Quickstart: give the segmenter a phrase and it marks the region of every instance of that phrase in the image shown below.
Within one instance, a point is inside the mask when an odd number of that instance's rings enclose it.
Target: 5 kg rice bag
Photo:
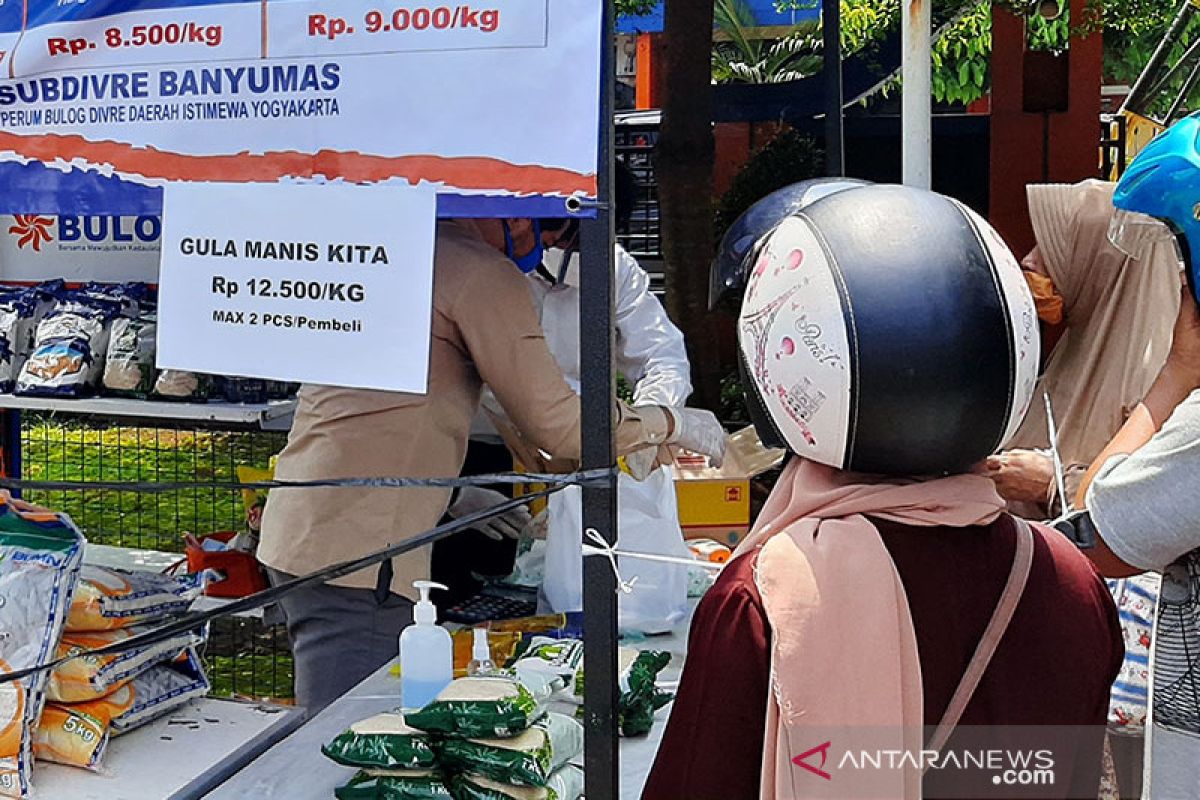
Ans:
[[[203,574],[189,574],[174,576],[148,572],[132,572],[88,565],[83,567],[79,585],[72,599],[67,629],[72,632],[113,630],[186,612],[203,591],[204,579]]]
[[[584,732],[580,723],[569,717],[551,712],[531,728],[514,737],[503,739],[447,739],[442,747],[442,760],[447,767],[493,779],[503,783],[542,787],[546,786],[552,774],[584,750]]]
[[[154,316],[147,315],[139,318],[121,317],[113,321],[103,378],[105,388],[116,394],[144,397],[153,390],[155,379],[155,345],[157,324]]]
[[[455,800],[581,800],[584,788],[584,778],[582,770],[572,765],[567,765],[554,773],[543,787],[528,787],[508,785],[483,776],[471,774],[464,774],[454,777],[452,784],[452,792]]]
[[[5,633],[0,639],[0,671],[8,672],[45,663],[54,652],[60,638],[70,596],[77,580],[85,539],[68,518],[0,495],[0,626]],[[45,699],[45,672],[0,684],[0,797],[21,798],[29,793],[33,741]]]
[[[71,660],[55,668],[50,674],[47,686],[47,699],[53,702],[74,703],[93,700],[102,697],[154,664],[173,659],[185,648],[202,644],[204,638],[197,632],[187,632],[155,645],[114,654],[85,656]],[[135,626],[129,628],[97,632],[67,632],[58,647],[56,657],[63,657],[106,646],[145,632],[153,626]]]
[[[69,295],[57,303],[54,309],[38,324],[34,350],[22,366],[16,382],[15,393],[25,395],[81,397],[93,394],[101,376],[112,320],[120,309],[120,304],[92,297]]]
[[[85,768],[94,771],[98,769],[109,740],[109,718],[95,716],[82,706],[61,705],[50,703],[45,708],[36,733],[33,751],[37,760]]]
[[[336,737],[328,744],[322,746],[322,752],[335,762],[348,766],[382,769],[417,769],[433,767],[437,758],[429,735],[407,726],[401,712],[393,711],[379,714],[351,725],[349,729]]]
[[[152,668],[108,696],[97,700],[66,705],[48,704],[37,728],[34,746],[35,758],[97,771],[110,738],[138,727],[208,692],[208,682],[204,677],[194,651],[189,650],[173,663]]]
[[[465,738],[513,736],[525,730],[544,715],[551,690],[551,686],[505,677],[467,677],[454,680],[430,703],[423,708],[405,715],[407,723],[418,730]]]
[[[41,318],[54,304],[49,295],[36,289],[25,289],[7,292],[0,299],[0,392],[12,392],[22,366],[34,348],[36,328]]]
[[[178,708],[191,700],[205,696],[210,691],[211,686],[195,650],[190,648],[173,662],[152,667],[104,698],[92,702],[106,706],[111,716],[112,735],[117,736],[126,733]]]
[[[335,797],[339,800],[452,800],[452,796],[440,774],[430,770],[365,770],[357,773],[345,786],[335,789]]]

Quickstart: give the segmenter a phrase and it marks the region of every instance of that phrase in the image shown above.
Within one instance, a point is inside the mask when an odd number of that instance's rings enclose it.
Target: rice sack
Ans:
[[[439,772],[427,770],[365,770],[359,772],[345,785],[334,790],[335,797],[339,800],[452,800],[452,795]]]
[[[7,634],[0,638],[0,671],[7,672],[37,665],[51,659],[61,636],[70,597],[77,581],[85,539],[67,516],[40,509],[0,494],[0,599],[0,628]],[[0,685],[0,797],[20,798],[29,794],[33,741],[45,699],[46,673],[40,673]]]
[[[186,647],[202,645],[204,638],[199,632],[186,632],[158,644],[114,654],[81,656],[54,668],[47,683],[47,699],[52,702],[69,703],[84,702],[101,698],[154,664],[172,660]],[[122,641],[150,630],[154,626],[135,626],[130,628],[96,632],[70,632],[65,634],[57,649],[56,657],[65,657]]]
[[[166,369],[161,372],[155,382],[153,394],[167,400],[204,402],[208,399],[211,386],[211,378],[207,375],[186,371]]]
[[[551,775],[545,787],[528,787],[508,785],[480,775],[464,774],[456,776],[452,781],[451,788],[455,800],[578,800],[582,797],[584,788],[584,778],[582,770],[569,764]]]
[[[0,392],[8,393],[13,391],[17,377],[25,361],[34,349],[36,329],[42,317],[54,305],[51,295],[38,289],[23,289],[6,292],[0,299]]]
[[[551,690],[548,684],[539,684],[535,678],[527,680],[505,677],[467,677],[454,680],[430,703],[422,709],[405,713],[406,721],[412,727],[422,731],[466,738],[499,737],[513,736],[525,730],[544,715]]]
[[[36,758],[66,765],[98,770],[109,739],[139,727],[207,693],[209,686],[194,651],[190,649],[173,662],[152,667],[103,698],[86,702],[67,704],[47,704],[36,733],[34,751]]]
[[[203,592],[204,578],[199,573],[174,576],[148,572],[134,572],[88,565],[83,567],[79,585],[72,600],[66,629],[73,632],[113,630],[184,613]]]
[[[156,318],[153,314],[137,317],[121,317],[113,321],[103,376],[103,384],[106,389],[115,394],[139,397],[145,397],[153,390],[155,379],[155,345],[157,327]]]
[[[97,717],[93,710],[85,707],[92,704],[81,704],[77,706],[48,703],[45,708],[37,730],[34,742],[34,756],[39,761],[45,761],[97,771],[110,739],[109,732],[110,718],[106,715]]]
[[[576,685],[583,672],[584,646],[582,641],[577,639],[557,639],[541,636],[535,636],[525,641],[523,649],[518,649],[518,656],[513,666],[521,676],[534,673],[561,678],[572,698],[578,696],[581,702],[582,689],[576,690]]]
[[[191,700],[205,696],[210,691],[211,686],[195,650],[190,648],[173,662],[152,667],[104,698],[92,702],[105,708],[110,715],[112,735],[117,736],[131,731],[178,708]]]
[[[418,769],[432,767],[437,760],[431,739],[428,735],[407,725],[402,712],[393,711],[379,714],[351,725],[347,730],[322,747],[322,752],[335,762],[348,766],[381,769]]]
[[[444,742],[441,753],[443,765],[456,770],[476,774],[504,783],[541,787],[546,786],[552,774],[584,750],[584,731],[579,722],[567,716],[551,712],[540,720],[531,728],[511,738],[467,739],[449,739]]]
[[[15,386],[16,393],[22,395],[80,397],[93,395],[101,377],[112,319],[120,312],[120,303],[107,301],[102,298],[72,294],[61,299],[38,325],[33,352],[21,367]]]

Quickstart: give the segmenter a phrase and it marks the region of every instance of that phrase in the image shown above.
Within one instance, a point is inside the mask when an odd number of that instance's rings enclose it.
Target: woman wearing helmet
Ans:
[[[1120,217],[1114,231],[1116,243],[1126,249],[1130,235],[1178,241],[1188,268],[1171,348],[1163,368],[1141,404],[1092,465],[1080,493],[1086,512],[1064,524],[1104,574],[1117,577],[1153,570],[1163,574],[1155,624],[1151,705],[1144,798],[1200,797],[1200,608],[1200,497],[1195,490],[1200,480],[1200,367],[1200,316],[1196,304],[1197,270],[1200,265],[1200,153],[1197,149],[1200,117],[1194,115],[1179,122],[1148,145],[1128,167],[1113,198]]]
[[[1015,260],[986,222],[950,198],[901,186],[872,186],[843,190],[814,202],[778,224],[753,255],[738,328],[747,393],[759,436],[793,454],[753,530],[697,609],[679,693],[643,798],[919,797],[924,776],[926,796],[997,797],[992,772],[968,769],[951,754],[973,748],[1051,752],[1056,782],[1042,797],[1096,796],[1109,686],[1123,654],[1113,602],[1085,559],[1061,536],[1010,517],[989,479],[968,472],[1014,431],[1030,401],[1038,357],[1034,307]],[[1076,726],[1053,742],[1003,726]],[[1066,656],[1110,667],[1078,674],[1062,667]]]

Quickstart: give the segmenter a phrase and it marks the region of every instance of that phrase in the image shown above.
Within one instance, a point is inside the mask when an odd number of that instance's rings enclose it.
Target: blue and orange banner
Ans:
[[[0,214],[159,214],[162,186],[170,182],[322,182],[427,184],[438,189],[440,214],[461,216],[562,215],[567,197],[595,197],[598,122],[600,3],[595,0],[8,0],[0,4]]]

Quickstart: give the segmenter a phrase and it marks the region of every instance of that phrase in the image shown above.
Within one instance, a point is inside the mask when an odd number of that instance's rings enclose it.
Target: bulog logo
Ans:
[[[40,251],[43,243],[54,240],[50,228],[53,223],[53,218],[35,215],[15,215],[14,224],[8,228],[9,234],[17,238],[18,248],[23,249],[28,245],[35,251]]]
[[[89,242],[94,243],[139,243],[146,244],[157,243],[161,237],[161,220],[154,216],[123,217],[114,215],[106,216],[69,216],[15,215],[13,225],[8,228],[9,234],[17,238],[18,249],[28,248],[40,252],[43,244],[56,240],[65,243]]]
[[[87,241],[97,243],[107,242],[120,243],[130,243],[134,242],[149,243],[157,242],[161,236],[161,223],[158,217],[153,216],[123,217],[113,216],[58,216],[58,230],[59,240],[63,242]]]

